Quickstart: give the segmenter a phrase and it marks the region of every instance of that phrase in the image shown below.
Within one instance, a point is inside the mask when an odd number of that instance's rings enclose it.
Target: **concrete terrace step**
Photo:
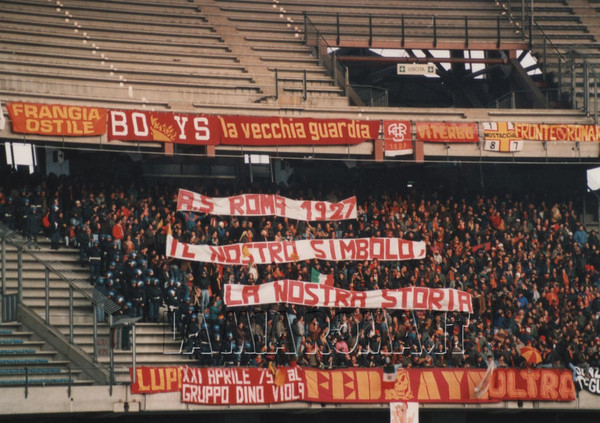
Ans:
[[[115,37],[99,35],[95,35],[93,39],[86,39],[78,34],[67,33],[61,34],[56,33],[51,35],[52,40],[60,39],[63,43],[67,43],[71,45],[89,45],[91,50],[97,43],[98,49],[103,51],[107,48],[112,48],[141,46],[156,47],[182,52],[189,51],[216,51],[228,52],[230,48],[219,42],[201,42],[187,43],[172,41],[150,40],[146,38],[134,39],[126,39]],[[41,31],[11,29],[0,26],[0,33],[5,40],[14,40],[24,36],[30,41],[42,41],[49,38],[48,34]]]
[[[3,0],[2,3],[9,5],[12,10],[25,11],[31,10],[36,11],[43,10],[56,12],[63,15],[65,10],[69,11],[76,20],[79,13],[88,16],[92,15],[119,16],[128,15],[135,16],[139,19],[143,17],[146,19],[153,18],[160,20],[176,21],[180,20],[187,21],[198,18],[195,6],[183,4],[184,8],[175,6],[167,8],[158,4],[152,11],[145,2],[141,8],[139,3],[121,5],[111,2],[110,7],[106,7],[108,2],[104,1],[94,5],[88,1],[76,3],[71,1],[68,7],[57,9],[56,4],[47,2],[29,0],[25,2],[14,0]],[[178,9],[177,13],[173,12]]]
[[[97,24],[104,23],[117,24],[129,27],[135,27],[139,26],[144,27],[165,27],[175,29],[206,29],[214,31],[214,28],[209,24],[203,21],[203,18],[199,16],[198,19],[189,23],[181,22],[173,23],[161,20],[154,20],[150,21],[131,18],[129,19],[125,16],[106,17],[106,15],[93,16],[93,15],[88,16],[83,14],[77,16],[76,21],[73,19],[66,20],[65,15],[59,15],[53,12],[47,12],[30,10],[26,12],[11,9],[5,5],[1,8],[5,19],[18,22],[23,21],[58,22],[72,22],[71,27],[74,28],[74,22],[78,22],[83,28],[87,28],[87,24]]]
[[[209,27],[195,27],[188,25],[185,32],[178,32],[156,29],[152,30],[152,26],[146,23],[141,27],[137,27],[114,25],[87,23],[83,29],[74,28],[73,24],[69,22],[50,22],[46,20],[29,19],[25,21],[12,18],[0,17],[0,22],[6,28],[15,29],[32,28],[30,27],[40,28],[49,34],[58,33],[77,33],[82,32],[83,35],[89,34],[91,38],[94,33],[102,34],[108,32],[116,36],[127,37],[133,37],[142,35],[151,37],[176,38],[193,42],[197,40],[210,39],[222,41],[222,37],[214,33],[213,29]],[[168,28],[179,29],[178,26],[173,25]]]
[[[111,57],[108,62],[115,65],[120,69],[138,69],[142,66],[159,71],[162,70],[174,72],[183,69],[190,69],[218,73],[224,75],[246,73],[244,66],[224,63],[217,64],[213,63],[206,63],[201,61],[188,58],[179,59],[173,58],[168,61]],[[11,50],[8,48],[0,47],[0,58],[8,59],[13,58],[21,58],[25,60],[32,58],[50,63],[73,65],[79,65],[84,64],[92,66],[97,66],[102,65],[102,58],[94,56],[82,56],[65,52],[57,53],[26,50],[22,48],[18,50]]]
[[[114,46],[107,45],[103,45],[102,50],[99,54],[105,54],[106,60],[114,58],[125,58],[131,60],[138,58],[151,58],[164,57],[173,60],[179,58],[202,59],[210,60],[213,62],[218,61],[237,62],[237,57],[223,51],[217,55],[213,49],[210,51],[188,50],[181,50],[150,48],[147,46],[143,49],[136,48],[125,45]],[[0,37],[0,46],[6,46],[3,48],[14,48],[14,46],[24,46],[30,48],[39,48],[46,52],[50,52],[59,53],[67,51],[74,52],[81,52],[82,55],[87,55],[91,57],[92,48],[90,45],[74,42],[58,41],[54,39],[45,39],[17,38],[5,39]]]
[[[237,81],[241,83],[252,83],[252,77],[247,74],[227,74],[205,73],[195,71],[181,72],[170,72],[136,68],[126,69],[119,67],[118,73],[127,77],[128,81],[153,81],[157,78],[165,78],[165,80],[175,83],[185,83],[194,84],[199,82],[208,83],[220,84],[224,81]],[[25,72],[32,70],[32,69],[41,70],[45,69],[51,71],[57,69],[64,71],[71,71],[83,73],[91,78],[103,77],[110,72],[114,72],[106,64],[104,67],[88,66],[82,66],[62,64],[52,64],[36,61],[26,61],[16,60],[10,61],[0,59],[0,63],[11,64],[12,68]]]

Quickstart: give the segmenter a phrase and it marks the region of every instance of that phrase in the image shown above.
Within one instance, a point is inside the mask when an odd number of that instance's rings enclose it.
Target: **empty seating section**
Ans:
[[[570,96],[571,76],[575,77],[575,87],[576,105],[581,108],[585,91],[582,64],[584,56],[589,63],[600,71],[600,15],[593,15],[594,10],[590,0],[543,0],[534,2],[533,12],[529,7],[523,11],[517,1],[512,3],[511,12],[513,19],[521,25],[525,24],[527,34],[529,26],[528,22],[533,14],[534,19],[532,53],[541,63],[545,62],[545,69],[549,74],[549,78],[558,84],[559,78],[558,73],[561,73],[560,79],[563,93]],[[571,72],[571,64],[575,57],[575,71]],[[508,2],[503,1],[504,9],[508,12]],[[561,64],[559,70],[559,60]]]
[[[58,93],[97,99],[134,99],[141,102],[148,101],[190,102],[206,99],[216,103],[252,101],[261,94],[259,89],[221,38],[199,13],[194,5],[187,2],[146,2],[66,0],[62,2],[29,0],[25,1],[3,1],[0,5],[0,71],[3,75],[0,88],[4,91],[35,92],[40,95]]]
[[[0,386],[20,386],[26,384],[26,380],[29,385],[39,385],[90,384],[94,382],[82,377],[82,371],[78,369],[69,369],[70,363],[57,355],[56,351],[47,349],[44,342],[35,340],[35,335],[17,323],[5,323],[0,326]]]
[[[439,2],[427,1],[421,2],[417,9],[412,1],[386,1],[363,2],[356,0],[346,0],[334,3],[311,1],[283,0],[276,3],[272,0],[219,0],[223,11],[232,14],[232,21],[237,22],[238,28],[250,31],[265,25],[274,32],[281,31],[276,26],[276,18],[283,16],[284,27],[288,16],[294,21],[294,25],[303,25],[303,11],[333,46],[337,44],[339,14],[339,25],[340,45],[347,46],[353,41],[367,41],[371,36],[374,47],[390,46],[394,44],[397,49],[402,38],[402,18],[404,16],[405,38],[408,43],[426,42],[431,44],[433,37],[434,15],[436,19],[436,32],[439,42],[448,41],[465,41],[465,16],[468,17],[468,31],[473,40],[496,42],[498,37],[497,30],[497,19],[499,12],[490,1],[480,1],[447,2],[448,6],[443,8]],[[500,19],[501,42],[521,41],[520,35],[516,34],[511,24],[505,19]],[[265,14],[265,5],[268,9]]]

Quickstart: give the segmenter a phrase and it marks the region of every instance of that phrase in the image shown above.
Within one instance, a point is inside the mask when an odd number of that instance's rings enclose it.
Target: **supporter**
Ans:
[[[596,232],[587,233],[570,202],[547,203],[509,197],[477,196],[470,198],[452,197],[450,193],[382,193],[375,189],[358,196],[358,221],[308,223],[272,217],[239,218],[175,212],[176,192],[174,188],[133,184],[129,187],[66,178],[33,180],[8,178],[0,197],[0,217],[10,228],[18,228],[34,239],[43,221],[54,248],[77,245],[82,262],[90,265],[90,278],[98,294],[112,292],[112,297],[123,296],[126,314],[158,322],[161,308],[190,346],[188,330],[180,310],[188,304],[197,315],[200,333],[192,343],[208,354],[200,355],[203,365],[286,363],[294,352],[299,363],[317,367],[376,366],[387,356],[395,365],[484,367],[490,354],[499,366],[525,366],[519,349],[529,344],[542,352],[542,366],[597,365],[600,345],[600,249]],[[333,285],[346,289],[359,290],[413,286],[448,287],[467,290],[474,296],[475,316],[396,310],[333,310],[281,305],[255,310],[246,322],[236,322],[221,300],[224,283],[260,284],[285,278],[309,281],[313,269],[324,274],[334,274]],[[429,249],[425,260],[404,262],[306,262],[242,266],[221,266],[210,263],[193,263],[165,258],[166,235],[184,242],[215,245],[262,240],[386,236],[425,241]],[[279,192],[291,198],[326,199],[330,192],[291,189]],[[226,196],[237,192],[223,185],[217,189],[196,189],[204,194]],[[246,192],[268,191],[268,187],[248,187]],[[252,351],[266,351],[262,359]],[[338,198],[346,198],[342,193],[333,193]]]

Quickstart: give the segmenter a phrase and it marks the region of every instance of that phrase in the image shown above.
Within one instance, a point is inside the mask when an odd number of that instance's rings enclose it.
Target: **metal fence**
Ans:
[[[333,79],[335,84],[342,89],[344,94],[350,101],[353,105],[364,105],[360,97],[349,84],[349,77],[348,68],[341,63],[338,59],[335,51],[328,43],[307,15],[308,14],[304,13],[304,41],[305,45],[313,47],[315,55],[319,61],[320,65],[324,67]]]

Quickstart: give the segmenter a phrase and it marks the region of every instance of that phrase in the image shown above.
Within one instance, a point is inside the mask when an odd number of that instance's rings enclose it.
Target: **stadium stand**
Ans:
[[[0,0],[0,93],[2,124],[0,162],[1,317],[0,324],[0,387],[13,397],[31,386],[68,386],[68,402],[57,414],[75,409],[71,387],[79,387],[88,400],[98,394],[103,412],[206,410],[185,400],[180,386],[155,402],[137,378],[149,369],[175,369],[179,386],[186,367],[268,369],[276,381],[279,368],[357,371],[384,368],[383,380],[395,371],[479,371],[460,400],[470,402],[487,369],[516,370],[517,374],[567,374],[552,400],[564,395],[565,408],[599,409],[591,393],[570,389],[577,372],[600,368],[600,243],[592,194],[584,194],[584,169],[597,165],[600,59],[600,0],[537,0],[529,2],[478,0],[387,0],[326,2],[315,0]],[[414,287],[462,290],[472,296],[474,313],[321,307],[281,304],[235,308],[224,305],[225,284],[255,286],[281,279],[323,283],[353,292]],[[354,239],[399,238],[426,244],[424,260],[382,261],[293,260],[289,263],[229,265],[172,258],[179,243],[215,247],[247,242]],[[338,201],[356,194],[358,207],[357,220],[310,222],[270,216],[244,218],[177,211],[177,190],[184,187],[214,198],[249,193],[279,194],[292,199]],[[14,130],[14,103],[70,103],[103,110],[108,116],[102,132],[89,137]],[[340,134],[334,143],[277,143],[252,133],[301,118],[314,125],[313,140],[326,137],[321,119],[374,125],[374,134],[354,144]],[[384,127],[388,123],[409,125],[410,156],[385,156]],[[524,140],[501,134],[505,150],[487,148],[485,129],[494,124],[498,133],[523,124],[545,134]],[[441,125],[440,131],[474,129],[473,140],[424,139],[415,123]],[[194,139],[174,135],[194,112],[214,118],[214,125],[199,128],[193,120]],[[398,75],[398,63],[431,64],[434,75]],[[22,168],[15,159],[21,144],[40,156]],[[226,136],[227,122],[254,122],[253,129]],[[147,118],[153,127],[139,136],[136,119]],[[522,408],[510,392],[499,407]],[[542,408],[537,390],[525,408]],[[554,139],[559,127],[579,139]],[[523,357],[525,349],[536,349],[540,359]],[[174,250],[167,251],[168,237],[176,239]],[[114,111],[125,120],[115,123]],[[125,128],[120,139],[114,128]]]
[[[71,1],[63,8],[44,1],[2,2],[3,81],[2,90],[51,95],[57,92],[79,98],[96,98],[100,100],[136,100],[142,104],[168,101],[173,104],[200,97],[206,98],[215,103],[248,101],[258,96],[259,90],[220,37],[191,4],[180,5],[165,3],[111,2],[108,11],[105,2]]]

